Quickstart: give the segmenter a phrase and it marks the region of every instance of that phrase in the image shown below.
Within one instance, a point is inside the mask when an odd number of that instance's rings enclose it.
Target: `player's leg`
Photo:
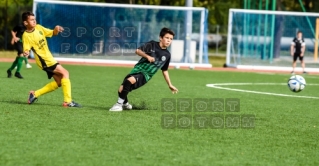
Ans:
[[[127,98],[129,92],[130,92],[132,88],[129,88],[129,90],[126,95],[126,96],[123,96],[123,94],[125,95],[125,91],[124,93],[125,89],[123,92],[123,85],[121,85],[118,91],[119,100],[121,97],[119,96],[122,96],[124,100],[122,104],[122,108],[126,110],[130,110],[132,109],[132,105],[129,103],[128,98],[128,96]],[[137,83],[136,82],[136,77],[134,81],[134,77],[130,78],[127,79],[131,80],[130,82],[131,84],[129,86],[133,87],[131,86]],[[136,83],[132,84],[132,82],[134,82]]]
[[[119,97],[118,103],[123,104],[123,103],[127,103],[128,101],[127,97],[128,93],[132,90],[132,84],[133,86],[136,82],[136,78],[132,76],[129,77],[125,80],[123,82],[118,91]]]
[[[21,54],[20,53],[17,64],[17,69],[15,73],[15,77],[22,79],[23,78],[21,74],[20,73],[21,67],[22,69],[23,62],[25,57]]]
[[[125,77],[122,84],[121,85],[118,90],[118,99],[117,103],[112,106],[109,111],[122,111],[123,109],[123,104],[126,99],[127,101],[127,96],[128,94],[131,90],[132,85],[136,83],[136,79],[132,76],[129,76],[129,75]]]
[[[293,61],[292,65],[293,69],[291,73],[292,74],[294,74],[294,72],[296,65],[297,57],[298,59],[299,55],[295,53],[293,57]]]
[[[121,86],[119,87],[118,94],[119,95],[117,103],[109,110],[112,111],[122,111],[124,107],[124,109],[130,110],[132,109],[132,105],[129,104],[127,96],[130,91],[133,90],[137,89],[142,86],[146,83],[144,76],[142,73],[140,73],[135,75],[129,76],[127,76],[124,80]]]
[[[305,63],[303,59],[303,55],[302,58],[300,55],[299,60],[300,60],[303,71],[304,74],[308,74],[307,73],[305,70]]]
[[[23,49],[22,42],[18,42],[14,45],[16,45],[16,50],[17,48],[19,59],[18,57],[17,69],[15,73],[15,77],[20,78],[20,79],[23,78],[20,73],[21,67],[22,69],[23,62],[25,58],[23,55]]]
[[[30,104],[34,103],[37,99],[40,96],[53,91],[57,89],[61,86],[61,80],[62,76],[59,75],[49,71],[46,71],[49,79],[51,79],[53,77],[55,81],[53,81],[47,84],[43,87],[42,88],[35,91],[30,91],[29,96],[28,103]]]
[[[132,109],[132,105],[128,102],[128,98],[126,95],[126,99],[125,97],[124,101],[122,105],[122,108],[126,110],[131,110]],[[120,92],[118,92],[118,96],[120,96]],[[123,87],[122,84],[120,88]]]
[[[132,76],[134,77],[129,77],[128,79],[131,83],[131,84],[130,87],[131,85],[130,91],[133,90],[135,90],[139,88],[145,84],[146,82],[143,74],[141,73],[137,74]],[[126,96],[123,103],[123,109],[128,110],[132,110],[133,107],[132,106],[129,102],[128,99],[128,95],[126,95]],[[119,94],[120,96],[120,92],[119,90]]]
[[[28,67],[28,69],[31,68],[33,67],[29,64],[28,59],[27,57],[24,57],[24,61],[27,69]]]
[[[7,71],[7,77],[10,78],[11,78],[12,74],[12,70],[14,70],[14,69],[17,65],[19,57],[18,55],[16,58],[9,69]]]
[[[22,47],[23,48],[21,43],[17,42],[19,43],[15,43],[14,46],[17,51],[17,56],[15,60],[12,64],[11,66],[7,71],[7,77],[10,78],[11,78],[12,74],[12,72],[17,66],[20,60],[20,56],[23,54],[22,49],[23,51]]]
[[[64,101],[63,106],[68,107],[81,107],[81,105],[73,101],[72,102],[71,89],[71,83],[69,77],[69,72],[64,68],[60,65],[58,64],[54,70],[55,75],[59,75],[59,76],[56,80],[56,82],[60,82],[62,88],[64,99]]]

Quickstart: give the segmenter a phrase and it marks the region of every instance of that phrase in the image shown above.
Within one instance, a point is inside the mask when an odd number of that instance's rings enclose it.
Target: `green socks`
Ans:
[[[16,57],[16,58],[12,65],[9,69],[10,71],[15,70],[13,69],[17,66],[19,57]]]
[[[22,68],[23,62],[25,58],[26,57],[19,57],[18,59],[17,68],[16,72],[20,72],[21,68]]]
[[[28,64],[28,58],[26,57],[24,57],[25,64]]]
[[[16,57],[16,58],[12,65],[9,69],[10,71],[14,70],[14,69],[17,65],[17,71],[15,72],[20,72],[21,68],[23,64],[23,62],[25,59],[25,57]]]

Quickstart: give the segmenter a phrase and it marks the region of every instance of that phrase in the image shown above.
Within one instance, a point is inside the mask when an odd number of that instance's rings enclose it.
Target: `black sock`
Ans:
[[[131,83],[129,80],[125,80],[122,85],[123,85],[123,87],[122,92],[118,92],[120,98],[124,100],[124,103],[127,103],[128,102],[127,97],[127,96],[131,89],[132,84]]]
[[[128,103],[128,99],[127,96],[124,100],[123,104],[124,104]],[[120,92],[118,92],[118,95],[121,99],[120,95]]]

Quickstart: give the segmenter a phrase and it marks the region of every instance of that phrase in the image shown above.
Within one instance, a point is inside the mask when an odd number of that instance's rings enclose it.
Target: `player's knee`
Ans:
[[[69,78],[69,72],[64,68],[60,65],[57,65],[56,70],[55,68],[55,72],[62,76],[62,78]]]
[[[69,72],[65,69],[64,69],[61,74],[63,75],[63,78],[69,78]]]
[[[135,84],[136,82],[136,81],[135,77],[132,76],[127,79],[131,84]]]

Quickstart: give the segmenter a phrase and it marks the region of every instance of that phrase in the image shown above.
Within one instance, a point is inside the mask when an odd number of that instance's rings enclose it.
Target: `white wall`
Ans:
[[[171,46],[171,62],[181,62],[182,59],[184,54],[184,40],[173,40]],[[195,63],[196,61],[196,41],[191,41],[190,56],[190,63]]]

